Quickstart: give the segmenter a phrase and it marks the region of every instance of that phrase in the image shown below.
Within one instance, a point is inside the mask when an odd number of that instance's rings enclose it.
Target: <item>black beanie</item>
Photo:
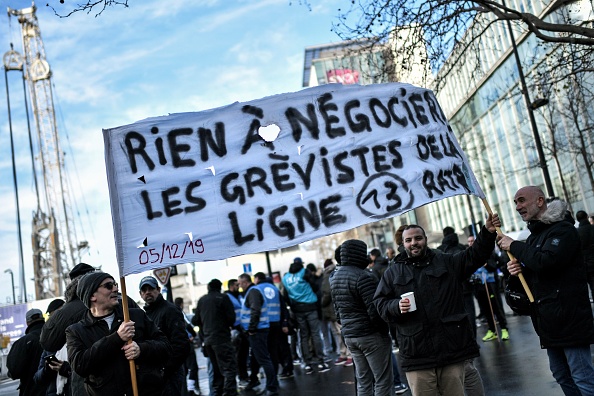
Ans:
[[[367,253],[367,244],[360,240],[355,239],[351,239],[341,243],[340,250],[341,266],[355,266],[363,269],[367,267],[369,264]]]
[[[102,281],[108,278],[114,279],[110,274],[99,271],[94,272],[90,272],[84,275],[79,279],[77,289],[77,294],[78,296],[87,308],[90,308],[90,300],[93,295],[98,288]]]

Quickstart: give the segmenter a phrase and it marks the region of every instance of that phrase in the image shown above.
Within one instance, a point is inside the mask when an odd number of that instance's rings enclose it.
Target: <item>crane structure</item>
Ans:
[[[82,252],[89,247],[86,241],[77,242],[76,230],[70,196],[69,184],[66,176],[63,151],[60,146],[52,90],[52,72],[47,61],[34,2],[31,7],[19,10],[8,8],[8,15],[16,17],[20,25],[23,51],[22,71],[28,90],[36,131],[36,148],[33,169],[34,174],[39,172],[42,187],[37,189],[37,209],[33,212],[32,233],[33,262],[36,299],[52,298],[63,295],[69,271],[80,259]],[[16,51],[10,51],[12,57],[19,55]]]

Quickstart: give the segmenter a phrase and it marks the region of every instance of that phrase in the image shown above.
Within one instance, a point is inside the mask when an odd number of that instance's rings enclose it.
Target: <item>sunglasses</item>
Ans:
[[[106,289],[111,291],[115,286],[116,288],[118,287],[118,283],[114,281],[112,282],[107,282],[103,284],[102,284],[98,287],[104,287]]]

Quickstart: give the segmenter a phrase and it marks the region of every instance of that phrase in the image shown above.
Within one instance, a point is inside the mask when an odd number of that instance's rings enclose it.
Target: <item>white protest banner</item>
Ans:
[[[105,154],[118,262],[122,276],[187,262],[217,260],[239,255],[282,248],[400,214],[430,202],[460,194],[484,196],[433,93],[408,84],[392,83],[364,86],[331,84],[205,111],[150,118],[130,125],[104,130]],[[281,129],[277,138],[267,143],[259,134],[260,127]]]

